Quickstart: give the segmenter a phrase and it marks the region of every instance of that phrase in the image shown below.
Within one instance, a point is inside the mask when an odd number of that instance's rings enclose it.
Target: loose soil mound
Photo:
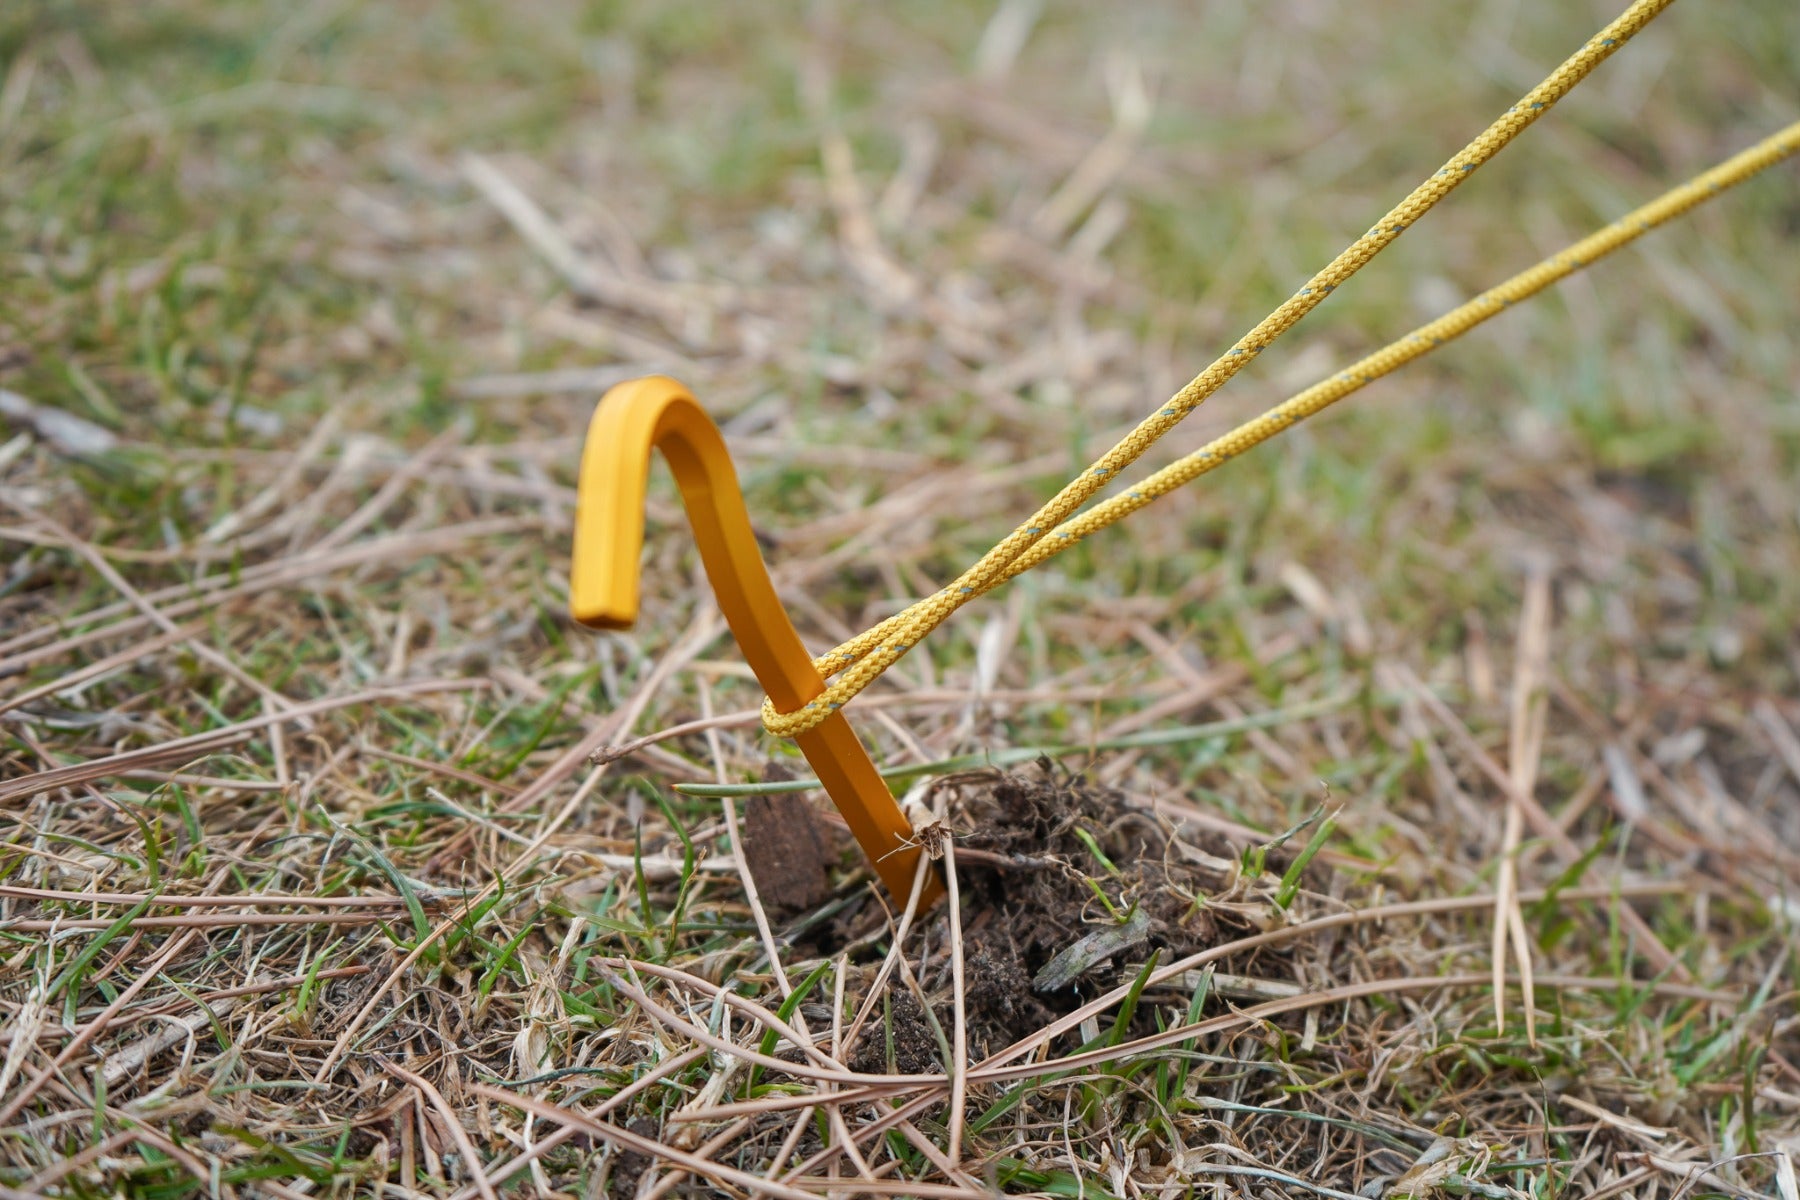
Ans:
[[[1237,885],[1235,850],[1223,843],[1192,846],[1152,812],[1114,790],[1099,788],[1043,759],[1031,772],[974,776],[945,782],[956,789],[948,805],[948,822],[956,834],[966,974],[966,1008],[972,1053],[981,1056],[1031,1034],[1054,1018],[1123,981],[1129,964],[1141,964],[1155,950],[1163,963],[1240,935],[1253,926],[1237,905],[1221,911],[1208,901]],[[894,1066],[903,1071],[939,1070],[937,1042],[914,995],[896,987],[888,1015],[895,1045]],[[1076,964],[1073,981],[1057,986],[1045,969],[1092,934],[1111,931],[1123,945]],[[886,1030],[876,1021],[858,1046],[851,1064],[860,1070],[887,1070]],[[941,1028],[949,1030],[953,1021],[948,973],[933,973],[929,997]],[[948,945],[947,913],[941,910],[927,923],[926,940],[935,952]]]

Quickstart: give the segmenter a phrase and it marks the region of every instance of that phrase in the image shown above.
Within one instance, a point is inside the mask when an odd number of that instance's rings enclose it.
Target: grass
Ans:
[[[1794,166],[1777,169],[962,612],[851,710],[879,765],[948,805],[960,873],[983,869],[958,820],[994,763],[1028,770],[1041,753],[1163,816],[1218,877],[1186,906],[1205,950],[1123,952],[1027,1035],[957,1054],[981,985],[982,909],[918,915],[901,956],[867,872],[846,859],[823,907],[781,916],[746,891],[722,806],[795,785],[757,782],[769,760],[805,767],[757,729],[758,692],[717,620],[666,478],[651,496],[643,620],[631,635],[590,635],[564,618],[574,464],[603,381],[661,369],[688,381],[725,426],[781,587],[810,646],[828,647],[950,578],[1612,15],[1608,4],[1044,6],[1014,58],[993,54],[993,5],[741,10],[694,4],[24,3],[0,11],[0,386],[38,407],[0,432],[0,1184],[43,1195],[743,1194],[778,1161],[798,1192],[1073,1195],[1783,1196],[1777,1156],[1799,1152],[1800,489]],[[1793,119],[1800,13],[1780,0],[1676,6],[1146,459],[1151,468]],[[1527,1037],[1517,952],[1497,1022],[1490,946],[1509,804],[1533,806],[1516,857],[1536,1037]],[[536,201],[599,282],[576,287],[498,213],[472,154]],[[1069,184],[1107,134],[1133,69],[1153,101],[1140,135],[1085,197]],[[1140,901],[1105,829],[1083,827],[1094,930]],[[929,1066],[904,1082],[858,1082],[840,1037],[865,1010],[875,1075],[915,1050]],[[823,162],[843,135],[875,243],[858,242]],[[1529,579],[1542,569],[1554,603],[1527,622]],[[959,1136],[944,1101],[953,1072],[968,1092]],[[1517,649],[1547,637],[1542,673]]]

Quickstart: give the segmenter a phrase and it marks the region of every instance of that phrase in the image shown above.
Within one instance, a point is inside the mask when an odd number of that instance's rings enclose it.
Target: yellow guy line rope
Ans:
[[[814,661],[823,676],[844,675],[801,709],[781,714],[766,698],[761,714],[765,728],[775,736],[792,737],[815,726],[857,694],[962,605],[1010,576],[1009,568],[1221,386],[1536,119],[1674,1],[1637,0],[1363,235],[1178,393],[948,586]]]
[[[1326,381],[1318,383],[1146,478],[1142,483],[1057,527],[1051,536],[1011,563],[999,583],[1034,567],[1091,534],[1110,525],[1367,385],[1445,344],[1507,308],[1637,239],[1643,234],[1800,151],[1800,122],[1795,123],[1580,241],[1361,360]]]

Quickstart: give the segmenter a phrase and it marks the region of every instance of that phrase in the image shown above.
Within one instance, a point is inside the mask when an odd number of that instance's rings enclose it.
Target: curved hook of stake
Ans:
[[[718,428],[686,388],[672,378],[653,376],[617,385],[603,397],[590,424],[581,462],[571,577],[571,615],[582,624],[601,629],[627,629],[636,621],[639,605],[639,564],[644,532],[644,507],[651,449],[663,451],[682,494],[704,566],[724,616],[752,670],[779,710],[792,711],[824,692],[825,685],[779,600],[758,548],[729,454]],[[795,740],[888,889],[901,904],[910,895],[920,852],[899,806],[841,711]],[[935,900],[942,886],[935,872],[927,872],[922,907]]]

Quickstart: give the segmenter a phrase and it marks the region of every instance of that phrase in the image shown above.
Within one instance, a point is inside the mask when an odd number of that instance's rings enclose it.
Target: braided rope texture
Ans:
[[[960,607],[1027,567],[1018,564],[1090,498],[1212,394],[1538,118],[1674,1],[1637,0],[1381,219],[1174,396],[949,585],[815,660],[822,676],[842,675],[803,708],[783,714],[765,697],[761,721],[772,735],[791,738],[815,726],[860,692]],[[1053,538],[1052,543],[1072,543],[1073,538]],[[1032,565],[1050,554],[1033,555]]]
[[[1056,528],[1049,537],[1010,564],[1002,582],[1041,564],[1091,534],[1109,526],[1399,368],[1426,355],[1510,307],[1638,239],[1642,235],[1766,169],[1800,153],[1800,122],[1796,122],[1585,238],[1353,364],[1340,373],[1301,392],[1146,478],[1139,484]]]

